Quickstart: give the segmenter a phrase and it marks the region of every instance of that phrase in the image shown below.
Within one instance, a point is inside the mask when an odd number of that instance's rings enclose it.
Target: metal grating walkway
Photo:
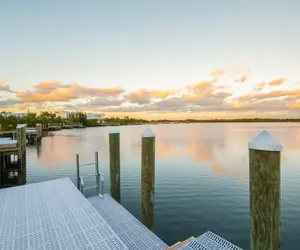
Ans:
[[[202,235],[192,241],[186,245],[178,249],[183,250],[232,250],[242,250],[242,249],[236,246],[219,236],[209,231]]]
[[[55,180],[37,183],[0,190],[0,249],[10,250],[29,249],[72,249],[100,249],[107,250],[111,249],[124,250],[128,249],[107,223],[84,196],[78,191],[69,178]]]
[[[116,233],[119,237],[130,250],[165,250],[168,246],[159,238],[147,228],[137,219],[109,195],[105,194],[103,200],[98,196],[87,198],[96,209],[99,213],[107,222]]]

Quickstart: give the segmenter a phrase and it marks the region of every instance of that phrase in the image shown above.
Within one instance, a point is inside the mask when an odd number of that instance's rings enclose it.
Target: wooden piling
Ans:
[[[43,128],[42,130],[42,124],[36,124],[37,136],[37,140],[40,140],[42,137],[42,132]]]
[[[109,145],[110,165],[110,189],[111,195],[114,199],[120,203],[121,201],[120,184],[121,180],[120,169],[120,133],[118,128],[114,127],[109,131]]]
[[[142,222],[146,227],[152,231],[154,231],[154,206],[155,184],[155,133],[151,129],[147,128],[142,134],[142,148],[141,171],[141,212]]]
[[[26,152],[26,127],[23,123],[22,125],[18,125],[17,128],[17,142],[18,152],[19,150],[18,155],[19,159],[20,158],[22,157],[22,153],[25,152]]]
[[[282,145],[277,142],[266,130],[257,135],[248,145],[249,149],[249,167],[250,189],[250,228],[251,250],[266,250],[264,249],[276,250],[280,250],[280,164]]]
[[[23,174],[24,176],[24,169],[26,162],[26,125],[22,124],[23,125],[17,125],[17,139],[18,157],[18,171],[21,175],[22,176],[18,176],[18,184],[22,184],[23,183],[22,177]],[[26,173],[25,174],[26,176]]]

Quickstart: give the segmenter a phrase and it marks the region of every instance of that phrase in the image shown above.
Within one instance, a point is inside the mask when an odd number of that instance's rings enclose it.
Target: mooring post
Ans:
[[[80,171],[79,167],[80,169],[79,160],[79,154],[76,154],[76,175],[77,183],[77,187],[80,191]]]
[[[120,185],[121,180],[120,169],[120,133],[118,127],[114,127],[110,129],[109,134],[109,145],[110,165],[110,189],[111,195],[116,201],[120,203],[121,202]]]
[[[42,138],[42,125],[40,124],[36,124],[37,136],[37,138],[38,140]]]
[[[142,142],[141,177],[141,212],[142,222],[146,227],[152,231],[154,231],[154,207],[155,185],[155,134],[150,128],[146,128],[142,134],[141,133],[142,138]]]
[[[266,131],[264,131],[259,134],[248,144],[249,150],[249,161],[250,195],[250,228],[251,250],[266,250],[264,249],[276,250],[280,250],[280,164],[282,145],[276,141],[274,137]]]

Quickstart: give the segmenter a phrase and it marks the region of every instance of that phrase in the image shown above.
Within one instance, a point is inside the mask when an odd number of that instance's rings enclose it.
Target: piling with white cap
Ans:
[[[142,139],[142,148],[141,171],[141,212],[142,222],[146,227],[152,231],[154,231],[154,207],[155,185],[155,134],[150,128],[146,128],[141,135]]]
[[[250,205],[250,228],[251,250],[280,249],[280,163],[282,146],[271,134],[266,131],[262,131],[248,144],[249,150],[249,161]]]
[[[109,132],[109,146],[110,166],[110,191],[111,195],[114,199],[120,203],[121,202],[120,183],[121,179],[120,170],[120,132],[118,127],[112,127]]]

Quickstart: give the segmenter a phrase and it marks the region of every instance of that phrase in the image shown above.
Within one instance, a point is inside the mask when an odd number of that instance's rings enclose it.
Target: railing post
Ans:
[[[110,164],[110,191],[112,196],[116,201],[120,203],[121,202],[120,185],[121,178],[120,173],[120,133],[118,128],[114,127],[109,131],[109,144]]]
[[[100,192],[100,177],[99,166],[98,157],[98,153],[96,150],[95,155],[95,170],[96,174],[95,172],[96,176],[97,188],[96,192],[98,196]]]
[[[79,158],[79,154],[76,154],[76,171],[77,183],[77,187],[80,191],[80,171]]]
[[[277,142],[267,131],[264,131],[259,134],[248,144],[249,150],[249,166],[250,200],[250,228],[251,250],[280,249],[280,164],[282,145]]]
[[[155,185],[155,133],[151,129],[147,128],[141,135],[142,139],[141,174],[141,212],[142,222],[146,227],[152,231],[154,231],[154,207]]]

